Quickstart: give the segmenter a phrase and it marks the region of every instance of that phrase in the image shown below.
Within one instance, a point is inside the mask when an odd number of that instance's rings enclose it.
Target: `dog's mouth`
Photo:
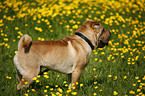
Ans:
[[[100,40],[98,46],[98,48],[103,48],[106,44],[108,47],[108,43],[109,42],[105,43],[104,42]]]

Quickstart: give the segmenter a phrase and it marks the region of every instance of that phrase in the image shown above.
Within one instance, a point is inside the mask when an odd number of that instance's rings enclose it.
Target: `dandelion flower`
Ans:
[[[84,86],[82,85],[84,84],[80,84],[80,87]]]
[[[117,76],[114,76],[114,80],[118,79],[117,78]]]
[[[45,94],[47,91],[48,90],[44,90]]]
[[[112,75],[108,75],[108,77],[112,77]]]
[[[36,76],[35,78],[34,76],[33,80],[37,80]]]
[[[35,89],[30,89],[34,92],[35,92]]]
[[[58,91],[61,93],[64,91],[60,88],[58,88]]]
[[[113,95],[118,95],[118,93],[119,92],[115,91],[114,90]]]
[[[126,76],[122,77],[125,79],[128,77]]]
[[[36,80],[37,83],[39,83],[39,80]]]
[[[29,82],[25,82],[26,86],[28,83]]]
[[[28,94],[26,93],[23,95],[28,96]]]
[[[99,87],[97,86],[93,87],[96,89]]]
[[[49,86],[44,86],[47,88],[49,88]]]
[[[55,85],[56,89],[58,86],[59,85]]]
[[[98,93],[93,93],[94,96],[98,95],[96,94]]]
[[[131,94],[135,94],[135,92],[133,91],[128,92]]]
[[[96,68],[93,68],[93,71],[96,71]]]
[[[133,86],[136,86],[136,84],[133,84]]]
[[[72,95],[77,95],[77,92],[71,92]]]
[[[97,82],[94,82],[94,84],[97,84]]]
[[[136,78],[135,76],[135,79],[139,79],[138,75]]]

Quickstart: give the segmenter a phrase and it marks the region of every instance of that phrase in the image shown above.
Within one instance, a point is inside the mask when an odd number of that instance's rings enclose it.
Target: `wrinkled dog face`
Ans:
[[[93,29],[95,33],[96,31],[97,44],[96,44],[98,48],[103,48],[106,44],[108,47],[108,43],[110,39],[111,35],[110,31],[104,28],[100,23],[101,22],[95,21],[91,21],[91,26]]]

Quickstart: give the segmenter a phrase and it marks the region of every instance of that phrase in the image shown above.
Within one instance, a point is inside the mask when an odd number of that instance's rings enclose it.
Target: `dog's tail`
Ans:
[[[29,47],[29,43],[30,44],[32,40],[30,36],[28,35],[23,35],[19,41],[18,46],[18,51],[22,49],[22,48],[26,48]]]

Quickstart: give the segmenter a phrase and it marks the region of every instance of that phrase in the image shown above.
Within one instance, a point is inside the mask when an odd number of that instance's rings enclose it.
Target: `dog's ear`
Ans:
[[[99,21],[92,21],[90,25],[92,28],[96,28],[99,27],[100,23]]]

